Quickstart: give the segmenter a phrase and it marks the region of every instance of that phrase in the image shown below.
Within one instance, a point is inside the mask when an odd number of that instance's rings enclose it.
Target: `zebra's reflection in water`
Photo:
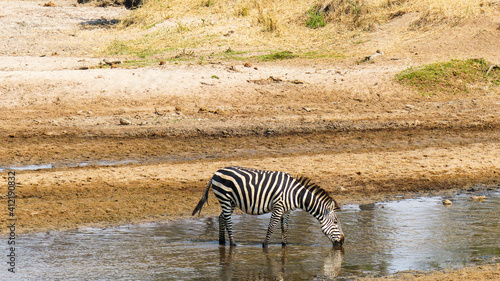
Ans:
[[[282,247],[281,251],[273,249],[264,248],[260,254],[254,256],[252,261],[246,261],[238,255],[245,249],[235,247],[225,247],[221,246],[219,249],[219,262],[221,269],[220,280],[319,280],[330,280],[340,275],[344,252],[343,248],[335,247],[325,256],[319,259],[324,263],[318,263],[311,264],[306,261],[301,261],[297,254],[293,254],[293,250],[288,247]],[[247,257],[249,255],[240,255]]]

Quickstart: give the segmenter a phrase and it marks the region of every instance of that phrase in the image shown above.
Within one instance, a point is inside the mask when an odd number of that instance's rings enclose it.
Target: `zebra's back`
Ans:
[[[212,178],[212,184],[214,192],[219,201],[224,200],[230,200],[233,206],[239,208],[244,212],[250,214],[258,215],[271,212],[274,204],[281,200],[286,189],[294,179],[288,174],[283,172],[259,170],[239,167],[227,167],[217,171]]]

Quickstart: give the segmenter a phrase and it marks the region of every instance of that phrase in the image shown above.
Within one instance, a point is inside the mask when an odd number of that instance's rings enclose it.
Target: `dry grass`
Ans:
[[[147,0],[142,8],[132,11],[121,23],[120,28],[136,28],[139,39],[113,42],[105,51],[116,55],[159,56],[167,59],[184,49],[193,50],[202,60],[212,55],[222,55],[224,51],[230,48],[238,53],[240,58],[246,54],[258,54],[277,51],[290,51],[300,54],[315,54],[311,57],[336,57],[347,54],[343,50],[349,49],[353,37],[372,30],[374,26],[382,24],[407,13],[417,13],[421,16],[410,26],[410,30],[421,31],[437,25],[454,25],[465,19],[488,13],[499,13],[500,1],[493,0],[350,0],[169,0]],[[314,20],[320,24],[311,23],[310,16],[316,16]]]

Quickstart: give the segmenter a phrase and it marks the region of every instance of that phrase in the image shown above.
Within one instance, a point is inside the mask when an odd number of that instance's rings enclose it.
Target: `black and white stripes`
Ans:
[[[202,207],[207,200],[210,187],[212,186],[215,194],[219,201],[222,209],[219,219],[219,244],[225,244],[225,231],[228,233],[230,245],[235,245],[232,232],[231,214],[236,206],[246,213],[257,215],[272,212],[271,219],[263,246],[267,247],[271,235],[277,223],[281,221],[282,237],[283,246],[287,243],[286,231],[290,211],[299,208],[303,209],[310,213],[320,221],[323,232],[335,245],[343,244],[344,236],[334,210],[339,208],[337,204],[324,190],[313,184],[306,178],[295,178],[284,172],[268,171],[237,167],[228,167],[216,171],[209,182],[202,198],[194,210],[193,215],[200,211]]]

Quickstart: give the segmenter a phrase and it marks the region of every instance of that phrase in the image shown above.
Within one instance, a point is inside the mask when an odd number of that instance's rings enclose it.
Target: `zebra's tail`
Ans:
[[[195,208],[192,214],[193,216],[197,213],[199,212],[201,215],[201,210],[203,206],[207,201],[208,199],[209,190],[212,184],[212,180],[210,180],[203,195],[201,199]]]

